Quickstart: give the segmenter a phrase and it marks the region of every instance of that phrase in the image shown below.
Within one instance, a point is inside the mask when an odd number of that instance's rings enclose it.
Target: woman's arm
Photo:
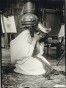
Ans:
[[[40,51],[39,49],[40,53],[38,54],[42,55],[44,52],[44,42],[40,43],[39,44],[40,49],[39,47]]]
[[[29,36],[28,39],[29,45],[29,49],[28,56],[32,56],[34,52],[35,47],[39,38],[40,37],[36,34],[35,33],[33,38]],[[31,42],[30,43],[30,41],[31,41]]]
[[[30,46],[30,50],[28,54],[31,54],[29,55],[33,56],[37,54],[37,50],[39,53],[40,48],[39,50],[39,46],[38,42],[40,37],[38,36],[40,35],[34,34],[34,38],[33,36]],[[38,48],[35,47],[38,45]]]

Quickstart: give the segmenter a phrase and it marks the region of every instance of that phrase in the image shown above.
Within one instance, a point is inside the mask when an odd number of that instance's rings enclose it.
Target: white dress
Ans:
[[[50,64],[44,57],[39,54],[35,55],[37,56],[35,57],[32,56],[34,49],[34,48],[31,43],[30,40],[31,42],[31,37],[29,31],[30,30],[26,30],[24,31],[20,34],[13,40],[11,41],[10,46],[11,58],[11,62],[13,65],[14,63],[16,68],[14,70],[15,72],[28,75],[41,75],[46,73],[46,71],[44,67],[46,62],[49,66]]]

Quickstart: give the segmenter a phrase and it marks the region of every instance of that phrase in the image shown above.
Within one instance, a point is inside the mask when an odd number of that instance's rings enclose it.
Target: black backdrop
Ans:
[[[37,7],[39,3],[41,7],[42,6],[48,8],[52,8],[59,7],[57,8],[61,7],[62,9],[62,7],[65,2],[65,0],[29,0],[35,2],[37,5]],[[11,2],[15,4],[15,3],[19,1],[22,2],[26,2],[28,0],[0,0],[0,10],[1,10],[7,7],[7,5],[11,3]]]

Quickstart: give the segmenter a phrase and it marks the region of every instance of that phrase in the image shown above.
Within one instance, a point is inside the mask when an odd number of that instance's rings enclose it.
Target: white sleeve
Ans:
[[[40,43],[40,53],[38,54],[42,55],[44,52],[44,43]]]
[[[49,65],[51,65],[49,61],[48,63],[48,60],[44,57],[39,54],[36,56],[38,57],[43,60],[43,61]]]
[[[29,51],[27,55],[30,56],[32,56],[34,49],[34,48],[31,44],[29,47]]]

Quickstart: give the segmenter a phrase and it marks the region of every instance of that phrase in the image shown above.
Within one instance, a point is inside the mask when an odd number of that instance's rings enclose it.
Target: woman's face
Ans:
[[[37,32],[37,33],[40,37],[40,39],[45,37],[46,33],[44,33],[40,31]]]

